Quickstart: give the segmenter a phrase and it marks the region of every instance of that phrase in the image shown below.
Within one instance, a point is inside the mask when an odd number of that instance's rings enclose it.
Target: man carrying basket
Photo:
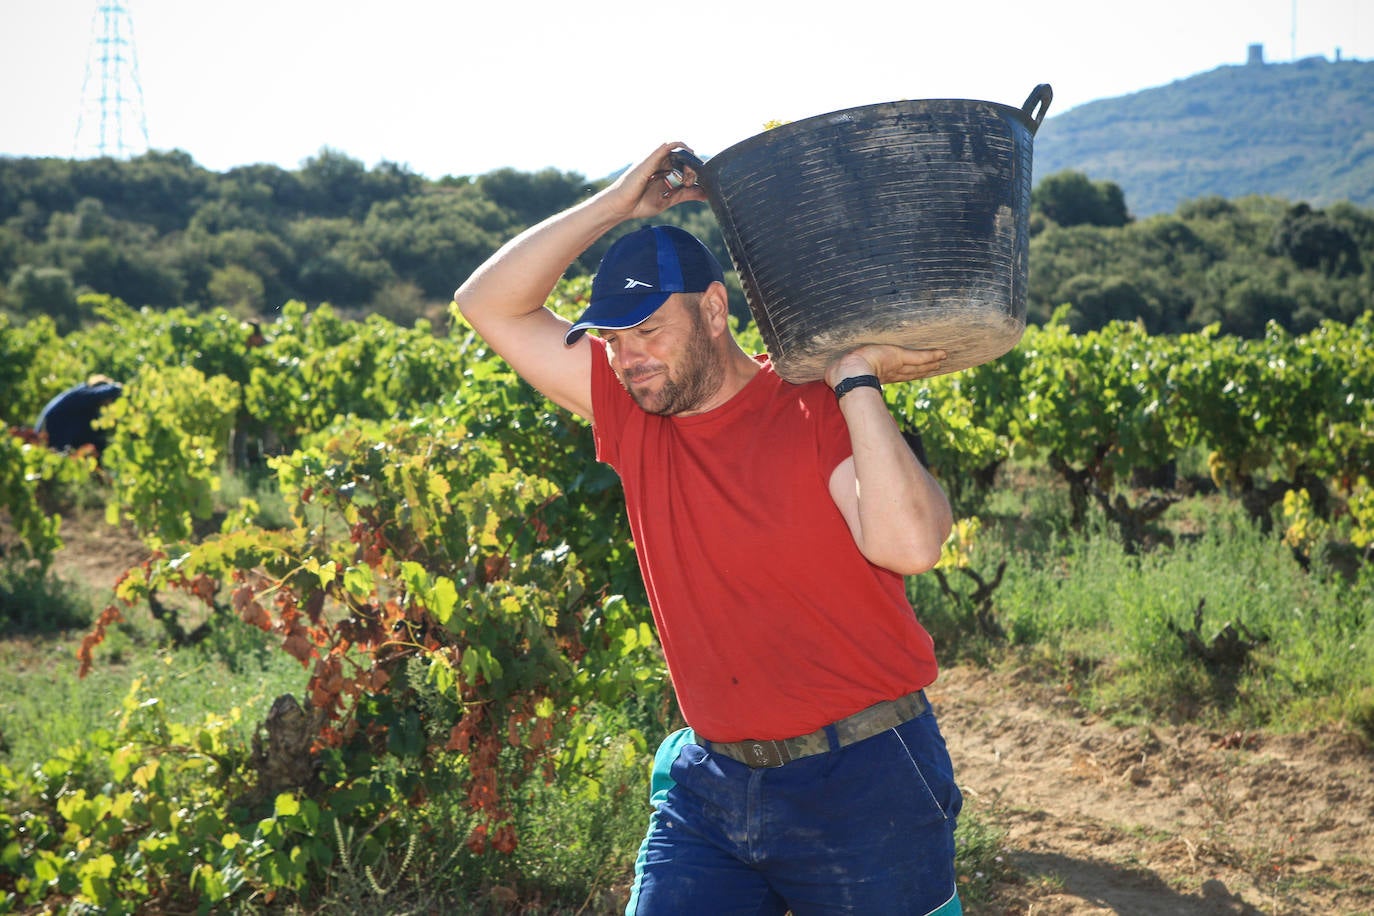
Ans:
[[[953,522],[947,498],[908,446],[883,400],[880,385],[935,375],[946,354],[887,345],[861,347],[830,362],[824,380],[795,385],[778,378],[766,357],[746,354],[731,335],[722,269],[702,243],[676,227],[650,226],[621,237],[602,258],[587,310],[572,325],[543,306],[569,263],[602,236],[629,220],[652,218],[678,202],[706,199],[691,173],[673,181],[672,143],[663,145],[597,195],[523,232],[491,257],[454,294],[463,316],[515,370],[550,399],[592,422],[598,459],[613,466],[622,480],[634,544],[679,704],[691,730],[664,744],[669,780],[660,785],[626,913],[958,914],[953,834],[961,799],[938,725],[923,690],[938,673],[932,642],[906,598],[904,577],[930,570]]]

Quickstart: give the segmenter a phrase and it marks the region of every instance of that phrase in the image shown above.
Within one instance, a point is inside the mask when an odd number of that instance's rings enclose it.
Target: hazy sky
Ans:
[[[236,0],[0,0],[0,154],[71,157],[98,153],[101,7],[121,6],[129,12],[148,143],[154,150],[181,149],[212,171],[263,161],[293,169],[326,146],[372,166],[388,160],[430,177],[478,174],[504,166],[530,171],[549,166],[600,178],[668,140],[682,140],[707,156],[759,132],[768,120],[794,120],[843,108],[893,100],[948,97],[980,99],[1020,106],[1037,83],[1053,84],[1050,117],[1091,100],[1122,95],[1246,60],[1247,46],[1261,42],[1270,63],[1310,56],[1374,59],[1374,3],[1366,0],[1167,0],[1126,4],[1113,0],[841,0],[831,3],[707,0],[686,3],[396,0]],[[126,143],[143,148],[137,108],[130,101],[119,120]],[[138,97],[127,65],[122,85],[132,101]],[[106,151],[115,152],[114,120],[107,120]]]

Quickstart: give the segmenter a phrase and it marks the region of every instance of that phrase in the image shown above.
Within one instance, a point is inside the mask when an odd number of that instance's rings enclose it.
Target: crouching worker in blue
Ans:
[[[85,445],[93,446],[98,454],[105,448],[108,438],[107,431],[94,428],[93,424],[99,417],[104,407],[122,397],[123,387],[104,375],[93,375],[86,382],[72,387],[52,398],[42,410],[35,424],[36,432],[44,434],[49,447],[57,451],[80,448]]]
[[[572,260],[625,221],[651,218],[679,202],[706,199],[692,180],[668,183],[671,144],[664,144],[597,195],[525,231],[492,256],[454,295],[461,312],[487,343],[547,397],[591,422],[599,458],[622,478],[633,542],[681,710],[690,728],[660,748],[649,831],[641,849],[627,914],[836,914],[950,916],[961,912],[955,886],[954,831],[961,800],[943,738],[924,691],[938,673],[933,645],[906,596],[904,577],[931,569],[951,528],[951,509],[939,485],[914,456],[884,402],[880,385],[935,375],[945,353],[866,345],[833,360],[823,380],[795,385],[778,377],[766,355],[748,355],[731,336],[722,267],[697,239],[677,228],[652,225],[621,236],[603,256],[586,311],[572,324],[544,308],[546,299]]]

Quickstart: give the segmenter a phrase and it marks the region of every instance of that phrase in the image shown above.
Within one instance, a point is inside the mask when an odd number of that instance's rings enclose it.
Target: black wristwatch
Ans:
[[[833,389],[835,396],[839,399],[852,390],[859,387],[870,387],[881,391],[881,384],[877,376],[869,374],[845,378],[835,385]]]

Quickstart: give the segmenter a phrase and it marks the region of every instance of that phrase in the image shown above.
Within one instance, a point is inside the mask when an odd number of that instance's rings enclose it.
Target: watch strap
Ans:
[[[881,383],[877,376],[868,374],[848,377],[842,380],[834,386],[833,390],[837,400],[857,387],[870,387],[881,391]]]

